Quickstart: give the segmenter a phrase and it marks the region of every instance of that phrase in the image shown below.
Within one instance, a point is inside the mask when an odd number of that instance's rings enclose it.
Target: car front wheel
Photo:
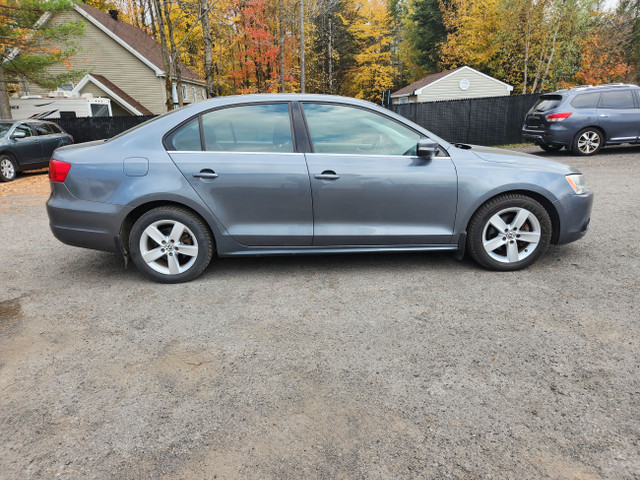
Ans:
[[[495,198],[484,204],[474,215],[469,225],[468,232],[467,248],[472,258],[478,263],[486,268],[501,271],[512,271],[525,268],[535,262],[545,251],[550,241],[552,227],[549,215],[542,205],[528,196],[517,194],[507,194]]]
[[[208,227],[201,218],[189,211],[178,207],[160,207],[149,211],[140,217],[135,223],[131,231],[129,242],[130,253],[133,261],[137,268],[146,275],[156,281],[164,283],[178,283],[192,280],[201,274],[211,261],[214,248],[212,235]]]
[[[584,156],[595,155],[603,146],[604,142],[602,133],[598,129],[592,128],[585,128],[577,133],[573,141],[571,149],[574,154]]]
[[[16,167],[15,162],[12,157],[4,154],[0,156],[0,181],[7,182],[14,180],[16,177],[17,171]]]

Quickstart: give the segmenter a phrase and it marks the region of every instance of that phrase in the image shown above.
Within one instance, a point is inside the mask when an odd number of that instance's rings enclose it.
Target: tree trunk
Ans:
[[[300,0],[300,58],[301,66],[300,83],[301,93],[305,93],[305,50],[304,27],[304,0]]]
[[[200,5],[202,20],[201,19],[203,33],[204,55],[204,70],[207,87],[207,97],[211,98],[215,96],[215,82],[213,62],[213,42],[211,32],[209,14],[209,6],[207,0],[200,0]]]
[[[279,43],[280,51],[280,70],[281,92],[285,94],[285,80],[284,57],[284,38],[282,20],[282,2],[279,3],[278,12]]]
[[[168,50],[167,48],[166,35],[162,10],[160,4],[160,0],[153,0],[160,39],[160,43],[163,60],[163,66],[165,73],[165,84],[166,106],[168,112],[174,109],[173,101],[172,79],[171,66],[171,62]]]
[[[182,89],[182,83],[181,72],[179,66],[179,53],[176,47],[175,43],[173,23],[170,16],[170,0],[164,0],[163,3],[164,8],[165,22],[167,26],[167,31],[170,48],[171,56],[170,55],[173,76],[175,77],[176,87],[177,93],[178,107],[182,107],[184,104],[184,99]]]
[[[10,106],[8,92],[4,69],[0,65],[0,119],[12,119],[11,109]]]

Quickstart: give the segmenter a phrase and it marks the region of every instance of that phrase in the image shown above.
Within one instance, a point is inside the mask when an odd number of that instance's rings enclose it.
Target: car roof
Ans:
[[[590,85],[580,85],[559,90],[548,94],[567,94],[583,92],[598,92],[610,90],[623,89],[636,89],[640,88],[639,86],[634,84],[612,83],[613,84]]]

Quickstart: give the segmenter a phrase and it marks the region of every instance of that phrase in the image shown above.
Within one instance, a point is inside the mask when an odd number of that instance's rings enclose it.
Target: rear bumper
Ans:
[[[72,195],[64,184],[52,183],[52,192],[46,204],[52,233],[59,240],[65,244],[110,252],[121,252],[120,227],[124,218],[132,209],[125,206],[81,200]]]
[[[579,195],[569,194],[562,197],[554,203],[559,216],[560,230],[557,244],[565,244],[575,241],[583,237],[589,228],[590,218],[593,202],[593,192],[589,192]]]
[[[537,145],[560,145],[568,147],[572,144],[574,133],[573,129],[568,129],[559,124],[553,124],[543,130],[537,130],[524,127],[522,128],[521,135],[522,141],[531,142]]]

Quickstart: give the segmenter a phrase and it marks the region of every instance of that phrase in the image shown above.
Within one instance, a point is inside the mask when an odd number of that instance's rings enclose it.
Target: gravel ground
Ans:
[[[469,260],[458,262],[450,254],[415,254],[219,259],[194,283],[173,286],[151,283],[117,256],[63,245],[50,234],[44,204],[49,188],[45,174],[33,174],[0,186],[0,236],[4,251],[0,275],[0,479],[65,478],[204,478],[268,478],[640,479],[640,340],[638,334],[640,295],[640,147],[606,148],[601,155],[588,159],[541,153],[582,169],[596,196],[590,231],[580,242],[551,248],[539,262],[523,272],[497,273],[482,270]]]

